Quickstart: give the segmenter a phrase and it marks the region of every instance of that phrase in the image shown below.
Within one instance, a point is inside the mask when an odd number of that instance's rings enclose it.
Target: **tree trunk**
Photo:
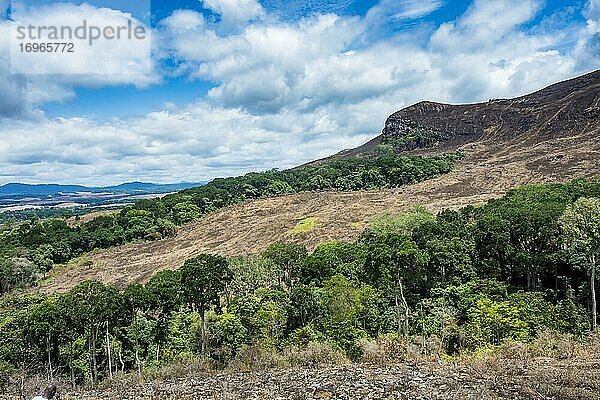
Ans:
[[[591,291],[592,309],[592,331],[595,331],[597,327],[597,306],[596,299],[595,284],[596,266],[596,262],[595,255],[592,255],[591,260],[591,270],[590,287]]]
[[[50,332],[48,332],[46,340],[47,342],[47,360],[48,366],[47,364],[48,370],[48,374],[47,374],[49,382],[53,381],[53,370],[51,356],[51,349],[50,345],[51,337]]]
[[[69,365],[71,384],[74,389],[75,387],[75,380],[73,366],[73,343],[70,339],[69,342]]]
[[[139,357],[139,334],[138,315],[138,311],[136,310],[134,315],[135,333],[135,357],[138,375],[138,379],[141,379],[141,361]]]
[[[92,332],[91,345],[92,359],[93,368],[92,370],[93,382],[94,386],[97,382],[98,378],[97,363],[96,346],[98,331],[98,326],[97,326],[93,328]]]
[[[400,278],[399,282],[399,286],[401,299],[404,307],[404,334],[406,342],[407,348],[408,346],[409,334],[409,310],[407,302],[404,296],[402,280]]]
[[[421,311],[421,319],[422,339],[422,347],[424,354],[425,352],[426,347],[425,338],[425,317],[423,308],[423,304],[422,301],[420,305]]]
[[[136,346],[135,354],[136,364],[137,366],[138,378],[141,378],[141,361],[139,357],[139,350]]]
[[[398,295],[395,291],[394,296],[395,305],[397,320],[397,333],[398,337],[400,337],[402,333],[402,325],[401,321],[402,317],[401,316],[400,307],[398,299]]]
[[[125,366],[124,361],[122,355],[122,344],[119,349],[119,354],[118,352],[119,357],[119,361],[121,365],[121,373],[124,373]],[[116,366],[115,369],[116,371]]]
[[[106,347],[107,351],[108,365],[109,379],[111,380],[113,379],[112,362],[110,339],[109,333],[108,322],[106,322]]]
[[[201,353],[204,354],[206,350],[206,338],[205,329],[206,331],[205,322],[205,313],[204,306],[200,306],[201,325],[200,329],[201,343]]]

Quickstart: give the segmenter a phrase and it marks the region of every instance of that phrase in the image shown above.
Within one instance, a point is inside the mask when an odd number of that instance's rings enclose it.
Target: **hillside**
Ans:
[[[433,211],[481,202],[501,195],[510,189],[529,183],[562,182],[575,178],[600,174],[597,158],[600,151],[600,70],[590,74],[554,85],[529,95],[509,100],[495,100],[485,103],[457,106],[423,102],[401,110],[389,117],[381,135],[357,149],[345,151],[333,157],[373,154],[379,144],[408,135],[416,129],[435,133],[435,144],[426,148],[411,148],[410,152],[433,153],[455,150],[463,151],[465,155],[452,172],[437,178],[398,189],[374,192],[325,192],[297,194],[248,202],[220,210],[182,227],[175,237],[149,243],[133,244],[96,252],[86,259],[55,270],[52,276],[42,286],[43,291],[65,290],[85,279],[96,278],[121,285],[131,281],[146,281],[157,270],[179,267],[186,258],[204,252],[233,256],[260,252],[273,242],[288,241],[303,243],[311,247],[326,241],[345,241],[355,239],[366,222],[373,216],[381,213],[402,211],[421,203]],[[307,218],[314,218],[314,229],[294,234],[295,224]]]

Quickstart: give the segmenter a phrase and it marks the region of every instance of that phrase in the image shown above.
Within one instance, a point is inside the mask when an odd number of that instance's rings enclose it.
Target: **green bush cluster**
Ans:
[[[385,135],[382,141],[382,146],[389,146],[393,151],[398,152],[409,151],[417,149],[432,147],[438,144],[441,137],[439,133],[429,129],[417,128],[413,128],[400,135]]]

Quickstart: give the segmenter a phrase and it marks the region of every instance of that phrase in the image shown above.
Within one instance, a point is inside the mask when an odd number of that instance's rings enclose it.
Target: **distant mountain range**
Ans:
[[[158,184],[143,182],[130,182],[114,186],[98,187],[90,187],[78,185],[42,184],[32,184],[10,183],[0,186],[0,198],[15,197],[44,197],[78,193],[105,193],[134,195],[139,194],[157,194],[174,192],[202,185],[205,182],[186,182],[171,184]]]

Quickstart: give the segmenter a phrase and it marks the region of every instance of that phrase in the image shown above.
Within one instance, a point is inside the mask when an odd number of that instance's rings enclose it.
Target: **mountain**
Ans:
[[[155,193],[164,193],[175,192],[203,185],[207,182],[184,182],[172,184],[158,184],[143,182],[130,182],[128,183],[124,183],[116,186],[112,186],[96,188],[92,188],[93,191],[100,191],[98,192],[106,191],[116,193],[132,194]]]
[[[19,196],[30,196],[35,197],[40,196],[44,196],[66,192],[70,193],[86,191],[90,191],[90,189],[83,186],[75,185],[44,184],[33,185],[18,183],[10,183],[0,186],[0,197]]]
[[[11,183],[0,186],[0,197],[28,197],[55,196],[63,194],[70,194],[83,192],[94,193],[134,194],[159,193],[165,193],[178,191],[201,185],[203,183],[191,183],[185,182],[173,184],[159,184],[140,182],[131,182],[114,186],[100,187],[89,187],[78,185],[38,184],[33,184]]]
[[[123,286],[132,281],[145,282],[157,271],[167,268],[179,268],[185,260],[201,253],[207,253],[231,256],[260,253],[270,244],[278,242],[297,242],[312,248],[321,243],[332,241],[348,242],[356,240],[364,226],[376,215],[406,211],[420,204],[434,212],[480,203],[502,196],[509,190],[526,184],[569,181],[575,178],[600,175],[598,156],[600,152],[600,70],[586,75],[556,84],[532,94],[509,100],[492,100],[485,103],[456,105],[422,102],[396,112],[386,120],[382,134],[360,147],[337,154],[328,159],[357,155],[371,156],[380,150],[379,145],[386,143],[397,151],[418,154],[460,151],[464,156],[450,173],[416,184],[380,191],[341,192],[337,191],[308,192],[270,198],[263,198],[218,210],[181,227],[176,236],[155,242],[135,243],[95,252],[78,267],[68,266],[57,271],[53,277],[44,282],[43,291],[49,292],[65,290],[86,279],[98,279]],[[308,231],[296,232],[295,227],[308,219],[314,222]]]
[[[455,105],[423,101],[403,109],[391,115],[386,121],[382,133],[367,143],[357,148],[343,151],[333,156],[333,158],[373,155],[381,144],[400,144],[398,151],[410,151],[430,149],[441,151],[457,149],[471,142],[532,144],[551,139],[574,137],[583,133],[597,131],[599,127],[600,111],[600,69],[579,77],[555,84],[530,94],[512,99],[492,99],[483,103]]]

